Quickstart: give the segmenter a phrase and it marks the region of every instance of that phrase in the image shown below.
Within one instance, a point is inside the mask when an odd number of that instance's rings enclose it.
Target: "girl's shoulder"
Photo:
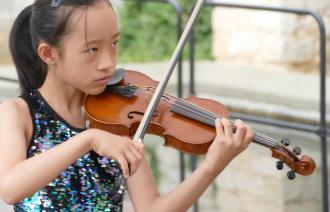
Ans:
[[[30,113],[29,108],[27,104],[22,98],[18,97],[17,98],[11,99],[0,103],[0,125],[4,125],[8,127],[14,128],[13,131],[18,130],[22,131],[23,129],[25,136],[28,136],[27,137],[31,134],[33,126],[32,124],[32,120],[30,116]]]
[[[24,114],[27,115],[29,114],[29,111],[27,103],[21,98],[20,97],[16,97],[18,98],[11,99],[0,103],[0,113],[5,116],[8,115],[17,115],[22,118]]]

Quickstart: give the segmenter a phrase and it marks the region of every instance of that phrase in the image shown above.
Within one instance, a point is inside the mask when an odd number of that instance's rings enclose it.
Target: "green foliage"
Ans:
[[[169,4],[161,3],[154,0],[145,2],[141,1],[128,0],[119,8],[120,20],[121,40],[119,58],[121,62],[133,62],[160,61],[169,60],[177,44],[177,31],[176,27],[177,19],[173,7]],[[195,29],[196,47],[196,58],[201,59],[211,59],[211,32],[210,19],[211,9],[208,7],[204,7],[202,11],[201,15]],[[187,21],[190,13],[195,4],[196,3],[189,0],[179,0],[181,6],[183,11],[183,27],[185,27]],[[185,48],[184,53],[184,58],[188,58],[188,48]]]

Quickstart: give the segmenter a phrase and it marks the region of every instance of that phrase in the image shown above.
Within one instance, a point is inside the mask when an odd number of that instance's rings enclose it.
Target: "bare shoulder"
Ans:
[[[32,126],[32,124],[29,111],[27,104],[23,99],[19,98],[13,98],[15,99],[8,100],[1,103],[0,102],[0,130],[3,131],[4,129],[8,129],[12,132],[19,133],[19,134],[23,133],[26,138],[31,134]],[[3,130],[1,130],[2,127]]]
[[[12,119],[13,118],[23,119],[29,116],[29,110],[27,105],[23,99],[19,98],[13,98],[15,99],[8,100],[1,103],[0,104],[0,117],[4,118],[4,117]],[[7,119],[6,121],[11,121]]]

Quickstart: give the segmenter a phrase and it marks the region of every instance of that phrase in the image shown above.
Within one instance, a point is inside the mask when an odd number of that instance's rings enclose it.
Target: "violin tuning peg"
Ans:
[[[295,147],[293,150],[293,151],[296,155],[300,155],[301,153],[301,148],[299,147]]]
[[[283,168],[283,161],[277,161],[276,163],[276,167],[278,170],[282,170]]]
[[[288,172],[287,175],[287,176],[289,180],[293,180],[296,176],[295,172],[296,171],[292,170]]]
[[[289,146],[290,144],[290,140],[287,138],[283,138],[281,141],[281,143],[285,146]]]
[[[87,130],[88,129],[89,129],[91,125],[91,122],[88,120],[87,119],[85,125]]]

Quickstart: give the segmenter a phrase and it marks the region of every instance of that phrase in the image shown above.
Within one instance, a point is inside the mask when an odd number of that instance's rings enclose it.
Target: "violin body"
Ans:
[[[216,135],[215,124],[215,120],[219,118],[229,118],[229,110],[222,104],[212,100],[194,97],[193,96],[186,99],[182,99],[163,93],[156,109],[147,128],[147,133],[157,135],[163,137],[165,141],[164,145],[172,147],[182,152],[199,155],[205,154]],[[114,84],[109,84],[102,94],[94,96],[87,95],[84,106],[86,119],[91,127],[105,130],[115,134],[132,137],[138,128],[149,103],[153,95],[158,82],[139,72],[126,70],[118,79],[118,73]],[[272,138],[254,130],[254,142],[272,150],[272,157],[279,159],[276,164],[277,169],[282,170],[284,162],[292,170],[287,173],[288,179],[295,179],[295,173],[306,176],[312,174],[315,168],[315,162],[311,157],[304,155],[300,158],[297,156],[301,154],[300,147],[295,147],[292,151],[288,147],[289,144],[288,139],[283,139],[279,142]],[[233,132],[236,128],[232,121]]]
[[[121,83],[124,87],[132,85],[137,87],[132,96],[128,97],[115,92],[106,91],[99,95],[95,96],[88,96],[85,103],[85,111],[87,116],[90,121],[91,127],[102,129],[118,135],[125,135],[131,137],[136,131],[147,107],[154,88],[157,86],[158,82],[139,72],[133,71],[126,71],[124,78]],[[174,112],[176,108],[180,108],[176,103],[176,99],[168,95],[162,97],[147,129],[148,133],[163,137],[165,141],[164,145],[172,147],[180,151],[188,153],[201,155],[206,153],[209,146],[214,140],[216,133],[214,126],[197,121],[187,116]],[[225,106],[215,101],[192,96],[184,100],[185,101],[227,118],[229,117],[229,112]]]

